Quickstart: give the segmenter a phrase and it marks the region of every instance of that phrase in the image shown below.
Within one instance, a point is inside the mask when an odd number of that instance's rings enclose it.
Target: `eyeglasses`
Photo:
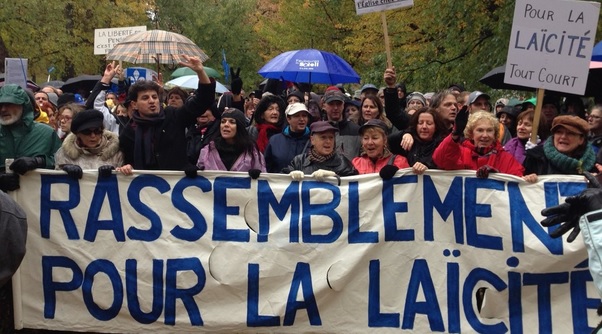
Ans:
[[[84,135],[88,135],[88,136],[92,134],[92,133],[96,135],[100,135],[103,133],[103,129],[99,128],[94,128],[90,129],[85,129],[78,132]]]

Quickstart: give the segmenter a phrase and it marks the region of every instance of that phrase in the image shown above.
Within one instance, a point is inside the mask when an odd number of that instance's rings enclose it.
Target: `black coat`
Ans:
[[[149,170],[182,170],[188,165],[187,152],[187,143],[185,135],[186,129],[190,126],[196,123],[196,118],[204,113],[214,103],[215,89],[215,82],[208,84],[200,84],[196,95],[185,102],[184,106],[178,109],[171,107],[167,107],[164,111],[165,117],[161,124],[155,127],[155,131],[153,135],[153,140],[155,159],[157,162],[157,166],[137,166],[134,162],[135,134],[136,123],[133,119],[128,126],[121,134],[119,138],[120,142],[120,148],[124,155],[124,163],[132,165],[134,169]]]
[[[289,166],[281,171],[284,173],[289,173],[294,170],[299,170],[308,175],[320,169],[334,171],[339,176],[346,176],[357,175],[358,171],[354,167],[352,163],[342,154],[338,153],[328,160],[323,162],[314,162],[310,161],[308,154],[304,153],[296,156],[291,162]]]

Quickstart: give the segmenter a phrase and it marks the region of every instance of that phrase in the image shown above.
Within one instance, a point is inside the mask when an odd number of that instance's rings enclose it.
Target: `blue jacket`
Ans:
[[[304,133],[300,136],[291,136],[290,126],[287,126],[282,132],[271,137],[264,153],[266,163],[267,171],[271,173],[281,173],[284,168],[288,166],[295,156],[305,153],[306,149],[310,146],[308,142],[310,134],[309,128],[306,128]]]

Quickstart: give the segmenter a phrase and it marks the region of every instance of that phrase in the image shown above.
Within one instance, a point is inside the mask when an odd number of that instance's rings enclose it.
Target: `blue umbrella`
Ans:
[[[602,61],[602,41],[595,44],[595,45],[593,49],[591,60],[592,61]]]
[[[304,49],[285,52],[272,59],[257,72],[265,78],[280,79],[293,82],[316,84],[328,84],[333,85],[339,83],[360,83],[360,77],[346,61],[337,55],[324,51],[313,49]]]

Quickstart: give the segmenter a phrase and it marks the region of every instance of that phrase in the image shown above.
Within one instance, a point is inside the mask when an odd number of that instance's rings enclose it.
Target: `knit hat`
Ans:
[[[245,117],[243,112],[238,109],[234,108],[226,108],[223,113],[222,112],[221,118],[232,118],[236,120],[237,124],[243,127],[246,127],[247,121]]]
[[[291,96],[295,96],[300,100],[298,101],[304,102],[305,100],[305,98],[304,93],[298,90],[293,90],[289,92],[286,98],[287,102]]]
[[[571,115],[564,115],[555,117],[552,124],[551,131],[553,134],[560,126],[571,132],[579,134],[586,136],[589,131],[589,126],[588,122],[577,116]]]
[[[421,92],[414,92],[410,94],[409,94],[407,98],[407,102],[409,105],[409,102],[413,100],[417,100],[421,102],[423,106],[426,106],[426,100],[424,96]]]
[[[84,130],[88,129],[99,128],[103,128],[103,122],[104,118],[103,113],[99,111],[94,109],[88,109],[90,110],[85,110],[78,113],[74,116],[71,125],[71,132],[76,134]]]

